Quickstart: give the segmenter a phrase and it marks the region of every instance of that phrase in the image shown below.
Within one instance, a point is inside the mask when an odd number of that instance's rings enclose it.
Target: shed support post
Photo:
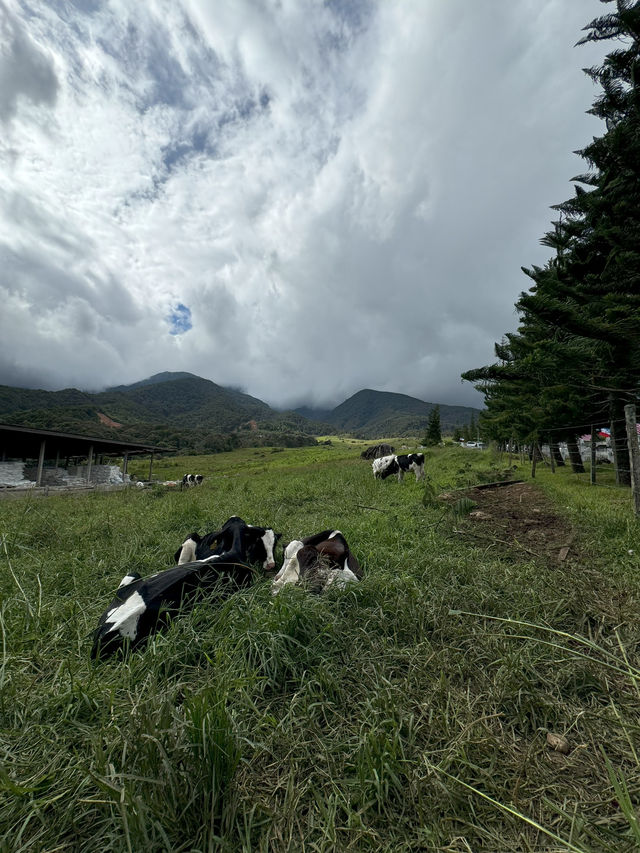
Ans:
[[[40,486],[42,481],[42,477],[44,464],[45,452],[45,440],[42,440],[40,447],[39,457],[37,471],[36,482],[36,486]]]
[[[123,483],[126,483],[128,474],[127,475],[128,461],[128,452],[124,452],[123,459]]]
[[[88,456],[87,471],[87,484],[91,483],[90,482],[91,473],[93,462],[93,443],[89,448]]]
[[[153,463],[154,459],[154,455],[153,450],[151,453],[149,470],[149,474],[148,478],[149,482],[151,482],[152,474]]]
[[[60,457],[60,455],[59,448],[56,452],[55,468],[57,469],[59,465]]]

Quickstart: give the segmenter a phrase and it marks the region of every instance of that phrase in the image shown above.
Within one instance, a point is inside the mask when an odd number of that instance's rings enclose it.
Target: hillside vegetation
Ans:
[[[313,432],[327,432],[328,426],[309,421],[295,412],[275,412],[264,402],[239,391],[222,387],[208,380],[186,373],[163,373],[129,386],[119,386],[100,393],[91,394],[69,389],[57,392],[37,391],[0,386],[0,419],[5,423],[171,447],[184,452],[220,452],[246,445],[254,446],[279,444],[285,446],[297,446],[314,443]]]
[[[387,435],[409,436],[424,433],[430,413],[435,405],[405,395],[366,390],[357,393],[333,410],[315,412],[304,407],[296,411],[276,411],[263,401],[234,389],[226,388],[192,374],[164,372],[128,386],[121,385],[99,393],[91,394],[71,389],[56,392],[38,391],[0,386],[0,421],[5,423],[173,447],[182,452],[209,453],[231,450],[238,447],[267,445],[296,446],[314,443],[313,436],[330,432],[354,433],[363,438]],[[469,423],[480,411],[467,407],[441,406],[441,425],[446,430]]]
[[[0,849],[9,851],[334,851],[603,851],[631,853],[640,843],[635,813],[640,793],[638,751],[640,538],[626,489],[591,490],[566,472],[539,471],[540,496],[573,532],[571,556],[560,563],[538,557],[535,544],[479,535],[454,489],[515,474],[504,459],[466,448],[436,449],[426,458],[428,484],[374,480],[356,441],[289,450],[245,449],[234,453],[158,461],[157,475],[168,479],[193,468],[205,474],[204,486],[182,492],[159,488],[8,501],[2,504],[0,712],[3,742],[0,811]],[[318,598],[291,586],[274,600],[266,580],[220,604],[205,600],[130,657],[97,664],[89,661],[90,635],[121,578],[133,569],[144,575],[172,566],[171,556],[186,534],[211,530],[232,514],[276,527],[286,540],[334,526],[341,528],[366,572],[362,583]],[[567,736],[569,754],[549,750],[546,732]],[[446,488],[448,504],[435,497]]]
[[[429,416],[437,404],[428,402],[403,394],[365,389],[356,393],[332,410],[316,410],[305,407],[295,410],[306,417],[320,421],[325,421],[341,432],[352,433],[362,438],[376,438],[387,435],[407,436],[423,433],[426,429]],[[439,404],[441,425],[444,431],[451,432],[457,427],[461,427],[478,418],[480,411],[471,407],[455,406]]]

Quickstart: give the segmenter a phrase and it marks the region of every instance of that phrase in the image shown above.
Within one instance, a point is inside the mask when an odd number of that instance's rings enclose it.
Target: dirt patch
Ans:
[[[477,505],[468,515],[462,516],[455,526],[459,533],[492,542],[499,549],[526,552],[530,555],[558,562],[565,562],[568,558],[577,556],[573,544],[575,535],[569,522],[556,513],[552,504],[539,489],[528,483],[516,483],[511,485],[500,485],[492,487],[475,488],[442,497],[449,503],[454,503],[464,496],[470,499]]]
[[[100,412],[97,412],[98,417],[101,422],[109,427],[118,428],[122,427],[122,424],[116,422],[110,418],[106,415]]]

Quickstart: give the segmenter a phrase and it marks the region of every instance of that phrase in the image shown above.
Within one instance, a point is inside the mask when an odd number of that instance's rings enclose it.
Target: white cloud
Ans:
[[[571,48],[586,23],[600,12],[598,0],[521,0],[517,3],[386,3],[244,2],[77,0],[27,11],[10,0],[0,63],[20,58],[23,77],[0,78],[5,132],[0,140],[0,165],[7,179],[0,196],[1,382],[88,387],[129,382],[162,370],[188,370],[223,384],[238,385],[273,404],[337,402],[365,386],[407,393],[438,402],[481,402],[459,379],[460,371],[491,361],[493,342],[514,325],[513,303],[526,284],[519,267],[547,257],[537,243],[554,216],[548,206],[571,195],[570,176],[582,168],[572,152],[601,129],[584,114],[594,96],[580,68],[593,62],[594,51]],[[171,317],[178,304],[190,309],[192,328],[176,336]]]

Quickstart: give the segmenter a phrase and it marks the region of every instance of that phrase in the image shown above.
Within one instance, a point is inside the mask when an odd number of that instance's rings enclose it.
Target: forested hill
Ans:
[[[368,390],[360,391],[332,410],[300,409],[296,411],[277,412],[262,400],[189,373],[170,373],[166,372],[126,386],[122,385],[97,393],[68,389],[53,392],[0,386],[0,421],[18,425],[170,446],[182,451],[203,453],[231,449],[240,445],[272,444],[291,445],[309,443],[314,435],[337,432],[348,432],[366,438],[421,434],[425,431],[429,415],[435,405],[406,395]],[[476,408],[440,405],[441,425],[444,431],[467,424],[480,413]]]
[[[366,389],[358,392],[332,410],[316,410],[306,407],[295,410],[306,417],[327,422],[340,431],[353,433],[365,438],[371,438],[409,434],[419,434],[425,431],[429,416],[437,404],[425,401],[403,394]],[[442,431],[451,431],[456,427],[461,427],[471,422],[472,417],[476,422],[481,410],[470,407],[454,406],[439,404]]]
[[[267,403],[236,390],[222,387],[211,381],[188,373],[162,373],[128,386],[118,386],[99,393],[89,393],[71,389],[53,392],[0,386],[0,421],[18,425],[170,446],[182,451],[203,453],[229,450],[242,445],[276,444],[288,446],[313,442],[312,433],[328,432],[329,427],[309,420],[294,412],[275,412]]]

